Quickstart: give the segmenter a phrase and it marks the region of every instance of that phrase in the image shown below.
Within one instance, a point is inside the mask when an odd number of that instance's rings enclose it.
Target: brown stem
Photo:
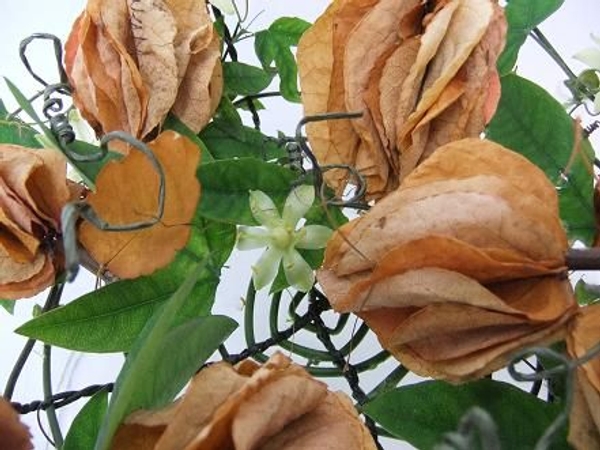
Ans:
[[[571,270],[600,270],[600,248],[590,248],[586,249],[570,249],[567,253],[565,259],[567,267]]]

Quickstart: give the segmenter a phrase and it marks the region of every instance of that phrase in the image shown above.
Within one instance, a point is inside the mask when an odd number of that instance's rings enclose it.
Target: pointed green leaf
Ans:
[[[62,450],[72,450],[91,449],[96,441],[99,430],[107,410],[108,404],[108,391],[102,390],[94,395],[79,412],[73,421],[66,436]]]
[[[600,286],[590,284],[586,283],[584,279],[581,279],[576,283],[574,291],[578,304],[584,306],[596,302],[600,299]]]
[[[420,449],[430,449],[438,442],[444,433],[456,430],[460,418],[473,406],[479,406],[490,414],[498,426],[503,450],[530,450],[560,412],[562,405],[546,403],[510,384],[486,379],[457,386],[438,381],[427,381],[386,392],[368,403],[362,411],[380,424],[393,435],[410,443]],[[556,448],[569,449],[563,437],[561,442],[556,442]]]
[[[23,121],[16,117],[10,117],[1,99],[0,102],[0,143],[13,144],[31,148],[40,148],[41,146],[36,136],[39,132],[23,122]]]
[[[202,271],[201,265],[189,274],[182,285],[165,304],[150,319],[135,342],[117,379],[106,417],[101,427],[95,449],[100,450],[108,449],[113,436],[122,420],[131,412],[140,409],[160,408],[173,399],[195,372],[217,348],[233,331],[237,325],[232,319],[222,316],[211,316],[194,319],[175,328],[174,324],[181,308],[188,301]]]
[[[223,62],[223,68],[224,84],[227,92],[235,96],[243,96],[256,94],[267,88],[273,79],[273,74],[265,72],[262,68],[239,62]]]
[[[15,301],[13,300],[0,300],[0,307],[1,307],[6,310],[10,315],[14,314]]]
[[[529,33],[562,6],[565,0],[511,0],[505,8],[505,13],[508,25],[505,48],[499,58],[497,66],[501,75],[508,74],[514,67],[518,57],[519,50],[524,43]]]
[[[279,205],[283,204],[292,186],[292,182],[297,179],[297,175],[290,170],[275,164],[270,164],[254,158],[240,158],[236,159],[220,160],[200,166],[198,172],[202,187],[202,194],[199,208],[202,215],[207,218],[236,224],[257,225],[251,213],[249,205],[249,190],[261,190],[271,198]]]
[[[295,58],[290,48],[296,46],[303,33],[310,27],[310,23],[297,18],[286,17],[282,17],[273,22],[267,30],[258,31],[255,35],[255,52],[265,70],[270,71],[273,61],[280,78],[280,91],[285,99],[292,102],[300,102],[300,99],[297,82],[297,66]]]
[[[570,239],[579,239],[588,244],[592,242],[595,231],[593,200],[593,176],[589,166],[583,161],[584,156],[593,162],[593,151],[587,139],[581,142],[581,154],[576,157],[566,177],[562,174],[569,163],[574,149],[575,128],[573,121],[560,104],[542,88],[523,78],[513,74],[502,77],[502,95],[495,115],[488,127],[486,137],[523,155],[543,170],[551,181],[557,186],[560,203],[560,214]]]
[[[229,256],[235,242],[235,227],[199,219],[186,247],[179,252],[171,264],[149,276],[116,282],[84,295],[72,302],[34,318],[17,329],[17,333],[38,339],[53,345],[74,350],[99,353],[128,351],[148,320],[155,312],[180,286],[188,272],[204,259],[209,258],[209,264],[194,287],[192,299],[182,308],[180,321],[210,313],[219,279],[218,272]]]
[[[230,122],[219,119],[215,119],[200,133],[200,137],[213,154],[215,159],[227,159],[248,157],[252,157],[266,160],[270,160],[287,156],[285,149],[281,146],[278,146],[274,139],[266,136],[259,131],[241,124],[234,125]]]

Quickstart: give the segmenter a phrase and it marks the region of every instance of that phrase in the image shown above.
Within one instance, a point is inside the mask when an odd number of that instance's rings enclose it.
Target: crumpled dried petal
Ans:
[[[222,91],[222,80],[219,39],[203,2],[191,0],[121,0],[113,1],[89,0],[86,9],[75,23],[65,47],[65,64],[69,80],[74,89],[73,97],[76,105],[98,134],[116,130],[122,130],[143,139],[166,118],[167,112],[172,111],[196,133],[209,121],[216,108]]]
[[[165,131],[148,145],[162,166],[165,176],[165,200],[164,213],[160,221],[153,226],[135,231],[101,231],[88,222],[83,222],[80,228],[80,241],[93,258],[112,273],[121,278],[133,278],[150,273],[170,262],[178,250],[185,246],[191,233],[190,223],[196,209],[200,194],[200,186],[195,174],[200,160],[200,152],[197,146],[187,138],[172,131]],[[121,225],[147,221],[157,215],[160,178],[148,158],[138,151],[131,151],[120,161],[111,161],[102,169],[96,181],[96,192],[89,195],[87,201],[102,219],[112,225]]]
[[[294,364],[280,353],[276,353],[262,367],[250,361],[245,361],[234,367],[224,363],[217,363],[201,371],[192,381],[184,397],[162,411],[142,411],[131,414],[119,429],[113,442],[112,450],[134,450],[139,448],[159,450],[175,449],[196,450],[206,449],[267,450],[311,450],[316,448],[339,449],[376,449],[375,445],[368,431],[359,419],[351,401],[345,394],[329,392],[325,384],[312,378],[303,368]],[[145,447],[135,444],[144,440],[145,433],[151,434],[151,438],[144,443]]]
[[[3,398],[0,398],[0,450],[29,450],[34,448],[31,442],[31,436],[27,427],[19,421],[19,416],[15,410],[11,407],[10,403]]]
[[[66,163],[58,152],[48,149],[32,149],[10,144],[1,144],[0,149],[0,223],[3,231],[0,237],[0,298],[13,299],[33,296],[53,283],[56,272],[62,265],[60,248],[54,238],[60,231],[60,216],[62,208],[70,198],[70,192],[66,180]]]
[[[347,164],[356,167],[368,181],[367,197],[377,199],[396,188],[406,175],[433,152],[436,147],[455,140],[479,135],[495,110],[499,97],[499,87],[496,60],[504,45],[506,25],[502,10],[494,0],[438,0],[428,13],[429,2],[415,0],[336,0],[303,36],[298,47],[298,64],[305,115],[328,112],[363,111],[362,118],[309,124],[307,132],[311,146],[321,164]],[[348,181],[346,172],[339,170],[326,173],[326,180],[338,191],[342,191]]]
[[[564,257],[568,244],[558,216],[558,204],[554,187],[538,168],[521,156],[493,143],[476,139],[464,139],[442,147],[407,177],[399,189],[380,201],[364,216],[341,227],[328,244],[324,263],[317,276],[334,309],[340,312],[353,312],[362,317],[378,336],[381,343],[405,365],[418,374],[459,382],[482,376],[504,365],[515,350],[529,344],[552,341],[563,333],[565,323],[576,308],[571,289],[565,274]]]
[[[596,358],[577,368],[574,395],[570,418],[568,441],[574,448],[581,450],[600,447],[600,357]],[[583,358],[595,346],[600,343],[600,304],[594,304],[581,308],[571,324],[567,338],[567,348],[571,358]]]

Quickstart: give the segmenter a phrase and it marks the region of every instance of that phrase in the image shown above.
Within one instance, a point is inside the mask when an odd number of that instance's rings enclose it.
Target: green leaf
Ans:
[[[218,272],[229,256],[235,242],[235,227],[220,223],[211,222],[201,219],[196,219],[195,227],[185,248],[179,251],[175,259],[171,264],[149,276],[116,282],[82,296],[72,302],[44,314],[27,322],[17,329],[17,333],[38,339],[52,345],[79,351],[104,353],[109,352],[127,352],[149,319],[179,287],[189,271],[207,258],[209,263],[193,289],[191,298],[180,312],[180,322],[190,318],[209,314],[219,280]]]
[[[13,315],[14,313],[15,301],[13,300],[0,300],[0,307],[1,307],[6,310],[9,314]]]
[[[110,404],[95,446],[96,450],[108,450],[113,436],[122,420],[131,412],[140,409],[160,408],[173,399],[195,372],[217,348],[233,331],[237,325],[232,319],[222,316],[213,316],[198,318],[174,328],[175,321],[181,308],[190,297],[203,268],[201,265],[190,274],[182,285],[162,308],[153,315],[134,344],[116,381]]]
[[[257,225],[251,213],[249,205],[249,190],[262,190],[278,204],[282,204],[290,191],[293,181],[297,179],[297,174],[279,165],[267,163],[255,158],[241,158],[237,159],[220,160],[210,163],[201,165],[198,170],[198,174],[202,187],[202,193],[199,208],[201,214],[207,218],[236,224]]]
[[[91,398],[76,416],[71,425],[63,445],[62,450],[72,450],[91,449],[96,441],[99,430],[107,410],[108,404],[108,391],[102,390],[91,397]]]
[[[280,78],[280,91],[285,99],[292,102],[300,102],[300,97],[297,82],[297,66],[295,58],[290,48],[296,46],[303,33],[310,27],[309,23],[298,18],[282,17],[273,22],[267,30],[258,31],[255,35],[255,51],[264,69],[268,71],[273,70],[271,65],[274,61],[276,70]]]
[[[530,450],[561,410],[562,405],[546,403],[510,384],[486,379],[457,386],[438,381],[427,381],[386,392],[370,402],[363,409],[367,415],[381,424],[387,431],[421,449],[430,449],[439,441],[443,433],[456,430],[459,420],[470,407],[479,406],[488,412],[497,423],[503,449],[518,450]],[[568,448],[564,438],[554,448]]]
[[[513,68],[517,60],[519,51],[530,32],[562,6],[565,0],[511,0],[505,8],[505,13],[508,25],[505,48],[499,58],[497,66],[501,75],[508,74]]]
[[[557,186],[560,204],[560,215],[570,240],[578,239],[589,245],[593,241],[595,230],[593,199],[593,177],[581,154],[577,156],[571,166],[566,180],[561,175],[569,163],[574,147],[574,138],[575,128],[573,121],[560,104],[542,88],[523,78],[513,74],[502,77],[502,94],[496,113],[487,129],[487,137],[523,155],[543,170],[551,181]],[[587,139],[581,142],[582,153],[593,162],[593,151]]]
[[[237,109],[233,104],[232,100],[228,98],[227,95],[222,96],[218,107],[212,120],[220,120],[224,122],[229,123],[236,126],[242,125],[242,120],[240,115]]]
[[[17,117],[10,118],[2,100],[0,100],[0,143],[20,145],[25,147],[34,148],[40,148],[41,146],[39,142],[36,138],[38,131],[26,124]]]
[[[214,160],[213,156],[204,143],[188,126],[181,121],[178,117],[171,113],[169,113],[163,125],[163,129],[168,130],[172,130],[186,137],[192,141],[197,147],[201,149],[202,162],[209,162]]]
[[[287,156],[285,149],[277,145],[275,140],[266,136],[259,131],[241,124],[236,124],[220,119],[213,120],[201,133],[200,137],[213,154],[215,159],[230,159],[238,157],[253,157],[265,160],[270,160]]]
[[[273,79],[273,74],[267,72],[262,68],[238,62],[223,62],[223,68],[224,84],[227,92],[235,96],[243,96],[256,94],[267,88]]]
[[[586,283],[584,279],[580,279],[576,284],[574,290],[575,296],[579,305],[583,306],[588,305],[597,301],[600,299],[600,291],[599,286]]]

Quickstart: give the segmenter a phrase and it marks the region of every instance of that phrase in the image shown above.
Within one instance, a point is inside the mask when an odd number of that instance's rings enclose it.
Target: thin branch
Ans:
[[[600,248],[588,248],[586,249],[570,249],[565,256],[566,265],[571,270],[600,270]]]

